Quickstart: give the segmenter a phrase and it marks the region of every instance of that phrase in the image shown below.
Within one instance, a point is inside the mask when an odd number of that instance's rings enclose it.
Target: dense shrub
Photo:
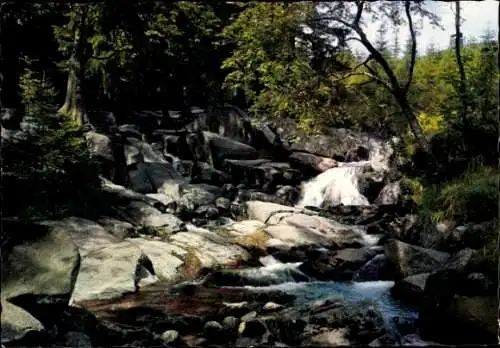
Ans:
[[[472,222],[477,223],[490,221],[498,217],[498,170],[490,167],[481,167],[467,172],[462,177],[441,185],[430,185],[424,189],[421,198],[421,215],[426,218],[434,222],[446,220],[451,220],[459,223]]]
[[[97,205],[100,186],[96,164],[91,158],[82,130],[65,117],[58,115],[51,103],[53,95],[49,84],[29,72],[22,77],[23,96],[27,106],[26,114],[31,125],[31,129],[25,132],[25,137],[15,140],[5,141],[2,152],[3,166],[3,211],[5,215],[16,215],[32,218],[46,218],[71,214],[88,215]]]

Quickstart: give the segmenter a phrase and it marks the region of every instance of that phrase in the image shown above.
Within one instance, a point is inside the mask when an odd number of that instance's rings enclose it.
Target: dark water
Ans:
[[[379,310],[388,324],[396,317],[401,319],[413,321],[417,319],[418,315],[417,309],[409,307],[392,298],[390,293],[390,289],[395,283],[391,281],[350,282],[322,282],[316,281],[314,282],[292,283],[292,282],[262,287],[244,287],[249,290],[254,291],[259,291],[280,290],[292,294],[296,296],[295,305],[301,307],[306,307],[315,301],[330,298],[337,298],[356,303],[360,303],[372,306]]]

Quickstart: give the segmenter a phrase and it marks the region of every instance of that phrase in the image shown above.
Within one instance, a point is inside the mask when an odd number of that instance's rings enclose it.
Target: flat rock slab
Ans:
[[[139,248],[127,241],[109,245],[86,254],[83,258],[76,282],[74,291],[72,295],[71,302],[76,303],[84,300],[114,298],[136,290],[137,281],[135,276],[142,252]]]
[[[203,267],[210,267],[218,264],[222,265],[249,258],[250,256],[246,250],[239,246],[229,243],[225,238],[218,236],[213,232],[199,228],[190,228],[189,232],[181,232],[174,235],[170,238],[170,242],[175,245],[185,249],[194,251],[199,259]]]
[[[160,280],[173,280],[179,273],[179,267],[183,265],[183,261],[180,257],[186,255],[186,250],[183,249],[174,245],[159,241],[149,240],[142,238],[130,238],[128,241],[139,248],[147,257],[152,263],[155,274]]]
[[[282,216],[286,216],[292,213],[298,213],[301,211],[296,208],[278,204],[269,202],[255,201],[247,201],[245,205],[247,217],[250,220],[257,220],[261,221],[265,223],[276,223]]]
[[[224,228],[222,229],[227,231],[231,234],[235,236],[250,235],[258,231],[263,229],[266,225],[262,221],[256,220],[244,220],[242,221],[236,222],[230,225],[222,227]]]
[[[130,236],[135,230],[133,225],[127,222],[119,220],[109,217],[103,217],[98,220],[98,222],[105,230],[121,240],[126,238]]]
[[[102,226],[95,222],[81,218],[75,217],[70,217],[65,219],[54,221],[46,221],[41,223],[50,226],[60,233],[66,233],[76,245],[82,257],[95,250],[120,241],[121,240],[110,233]]]
[[[284,224],[280,224],[278,225],[272,225],[265,228],[264,231],[271,235],[275,239],[277,239],[286,243],[291,243],[294,245],[317,244],[328,243],[329,239],[324,235],[320,233],[310,229]]]

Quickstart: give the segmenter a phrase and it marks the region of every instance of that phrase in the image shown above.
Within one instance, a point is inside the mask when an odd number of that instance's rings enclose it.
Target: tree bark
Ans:
[[[68,75],[68,79],[65,102],[59,110],[59,113],[69,116],[75,123],[80,126],[88,122],[88,120],[84,94],[85,76],[85,66],[87,62],[85,35],[86,17],[85,8],[82,17],[74,31],[74,46],[71,56],[68,61],[69,68]]]
[[[464,66],[461,54],[461,40],[462,34],[460,30],[460,22],[461,18],[460,11],[460,5],[459,1],[455,1],[455,10],[456,8],[455,17],[455,52],[459,74],[460,79],[458,88],[459,92],[460,108],[460,119],[466,132],[468,127],[467,110],[466,89],[466,78]]]

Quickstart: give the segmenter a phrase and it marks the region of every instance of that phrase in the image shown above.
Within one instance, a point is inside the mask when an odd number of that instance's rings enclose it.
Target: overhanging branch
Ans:
[[[361,18],[364,6],[364,1],[356,1],[357,11],[356,15],[353,21],[352,26],[353,28],[357,28],[359,27],[359,23]]]

